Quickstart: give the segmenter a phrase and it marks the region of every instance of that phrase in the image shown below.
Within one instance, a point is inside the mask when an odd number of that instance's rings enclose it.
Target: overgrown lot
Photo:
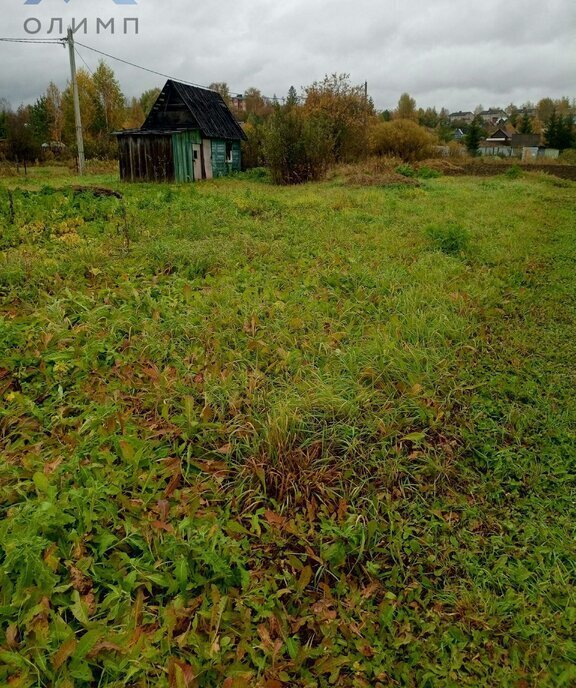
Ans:
[[[10,686],[259,687],[352,687],[573,686],[576,682],[575,507],[576,397],[575,183],[523,173],[483,180],[468,178],[421,179],[418,186],[355,186],[343,180],[280,190],[258,179],[223,180],[188,186],[121,186],[109,176],[89,180],[122,191],[124,200],[74,191],[71,178],[0,182],[0,684]]]

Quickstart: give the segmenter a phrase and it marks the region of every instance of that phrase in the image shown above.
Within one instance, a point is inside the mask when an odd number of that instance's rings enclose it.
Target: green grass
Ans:
[[[0,682],[1,686],[352,687],[573,686],[576,682],[575,508],[576,404],[575,184],[541,176],[425,179],[419,187],[349,187],[340,181],[280,190],[262,181],[238,178],[185,186],[121,185],[108,176],[89,179],[123,191],[124,200],[72,193],[70,177],[7,179],[0,183]],[[13,189],[15,222],[11,225],[7,189]]]

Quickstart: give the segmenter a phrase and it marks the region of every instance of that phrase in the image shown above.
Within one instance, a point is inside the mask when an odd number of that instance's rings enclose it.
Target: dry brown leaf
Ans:
[[[68,658],[72,656],[76,648],[77,644],[76,638],[72,637],[63,643],[53,656],[52,661],[52,665],[54,670],[56,670],[62,666],[66,662]]]

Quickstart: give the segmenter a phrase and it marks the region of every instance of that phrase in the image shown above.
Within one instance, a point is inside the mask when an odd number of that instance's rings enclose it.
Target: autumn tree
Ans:
[[[306,88],[303,108],[305,115],[316,122],[323,122],[323,127],[332,143],[332,157],[335,162],[358,159],[366,149],[367,126],[374,113],[373,102],[365,97],[364,86],[351,84],[349,74],[332,74]]]
[[[133,129],[141,127],[145,120],[146,116],[139,99],[133,97],[125,111],[124,120],[122,128],[127,129]]]
[[[264,128],[263,151],[274,182],[278,184],[295,184],[320,179],[324,174],[333,155],[332,127],[330,122],[320,110],[310,114],[300,107],[282,106],[276,105]]]
[[[455,128],[450,120],[450,111],[446,108],[442,108],[438,114],[438,121],[436,127],[436,133],[440,141],[446,143],[453,141]]]
[[[80,108],[83,129],[86,158],[92,157],[97,154],[98,115],[98,93],[91,76],[86,70],[80,68],[77,72],[77,78]],[[64,142],[74,150],[76,146],[76,137],[73,92],[72,86],[69,82],[62,95],[63,129]]]
[[[424,126],[433,129],[437,127],[439,121],[439,117],[436,108],[432,107],[425,108],[427,109],[420,108],[417,113],[418,123],[420,126]]]
[[[144,91],[141,95],[139,99],[139,104],[144,116],[144,120],[147,117],[156,101],[161,93],[161,89],[157,87]]]
[[[8,151],[11,158],[17,162],[23,162],[25,165],[39,156],[41,151],[40,145],[34,134],[31,118],[31,106],[20,106],[15,113],[7,113],[7,135]]]
[[[118,81],[112,69],[101,59],[97,68],[93,75],[92,79],[97,96],[97,100],[95,104],[96,114],[96,120],[95,125],[98,130],[98,134],[105,137],[122,126],[124,120],[126,103]]]
[[[528,113],[529,112],[524,111],[521,115],[519,119],[517,124],[518,128],[518,134],[533,134],[533,128],[532,121]]]
[[[62,103],[62,95],[60,89],[51,81],[45,93],[46,105],[48,111],[50,126],[50,131],[49,135],[50,141],[58,142],[62,141],[64,121]]]
[[[394,112],[394,119],[402,119],[411,120],[417,122],[418,120],[418,113],[416,107],[416,101],[407,93],[403,93],[400,97],[395,111]]]
[[[547,97],[540,100],[537,105],[536,110],[536,114],[538,119],[543,123],[547,123],[550,119],[554,111],[556,110],[554,101],[550,98]]]
[[[518,107],[513,103],[511,103],[504,109],[508,116],[508,121],[513,127],[517,127],[521,117],[521,113]]]
[[[225,82],[214,82],[209,85],[208,89],[215,91],[220,94],[227,105],[230,105],[231,101],[231,95],[229,85]]]
[[[259,89],[252,87],[244,91],[244,99],[247,115],[252,115],[257,118],[261,119],[270,114],[271,110]]]
[[[242,142],[242,165],[243,169],[249,169],[264,166],[266,162],[264,151],[264,146],[265,128],[262,123],[249,118],[243,127],[244,132],[246,136],[246,140]]]

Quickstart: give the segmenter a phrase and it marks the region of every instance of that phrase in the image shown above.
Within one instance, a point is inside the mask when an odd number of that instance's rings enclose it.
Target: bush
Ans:
[[[464,252],[468,245],[469,241],[469,234],[466,229],[454,223],[449,223],[446,225],[432,225],[427,228],[426,232],[428,236],[435,248],[449,255],[459,255]]]
[[[263,146],[263,125],[256,122],[246,122],[243,128],[248,140],[242,142],[242,164],[243,170],[262,167],[265,161]]]
[[[515,164],[510,167],[505,173],[507,177],[512,179],[516,179],[522,176],[522,172],[521,168],[517,165]]]
[[[428,179],[437,178],[441,176],[441,172],[426,166],[421,166],[418,170],[416,174],[417,177],[423,179]]]
[[[403,176],[408,177],[416,177],[416,171],[411,165],[407,164],[403,164],[396,167],[395,172]]]
[[[320,179],[325,175],[328,165],[332,160],[333,144],[328,129],[327,123],[322,117],[306,115],[304,111],[296,107],[285,106],[276,108],[265,127],[263,141],[264,152],[271,174],[273,182],[277,184],[295,184]]]
[[[408,162],[412,162],[433,156],[434,147],[437,143],[436,137],[423,127],[410,120],[399,119],[388,122],[378,122],[373,125],[370,132],[369,143],[370,153],[377,155],[390,155],[397,156]]]
[[[563,164],[576,165],[576,148],[565,149],[559,156],[559,161]]]

